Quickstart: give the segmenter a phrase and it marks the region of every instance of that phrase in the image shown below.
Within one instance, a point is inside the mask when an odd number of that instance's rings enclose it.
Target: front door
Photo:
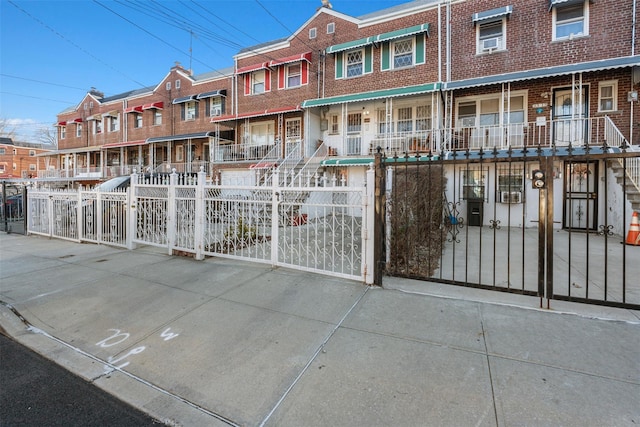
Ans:
[[[568,229],[585,230],[595,230],[597,222],[597,194],[598,170],[596,162],[566,162],[564,169],[565,187],[564,214],[563,227]]]
[[[586,131],[588,112],[588,87],[583,86],[581,91],[579,87],[575,89],[559,89],[554,92],[553,117],[553,135],[554,141],[557,146],[579,146],[584,145]]]

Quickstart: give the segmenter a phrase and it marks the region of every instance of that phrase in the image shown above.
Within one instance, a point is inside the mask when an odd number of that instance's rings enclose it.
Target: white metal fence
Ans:
[[[127,239],[128,193],[124,191],[116,192],[103,192],[96,190],[79,189],[74,191],[64,190],[28,190],[28,221],[27,228],[29,233],[75,241],[79,242],[83,241],[127,247]]]
[[[373,283],[373,213],[374,173],[372,169],[367,174],[367,182],[357,187],[349,186],[343,181],[322,181],[322,185],[303,187],[278,186],[279,179],[275,175],[272,186],[233,186],[206,183],[204,171],[195,176],[181,176],[174,174],[156,179],[132,174],[130,189],[122,192],[102,192],[98,190],[57,191],[33,190],[28,193],[28,233],[72,240],[114,245],[133,249],[138,245],[149,245],[165,248],[170,254],[181,253],[193,254],[196,259],[215,256],[246,260],[328,274]]]

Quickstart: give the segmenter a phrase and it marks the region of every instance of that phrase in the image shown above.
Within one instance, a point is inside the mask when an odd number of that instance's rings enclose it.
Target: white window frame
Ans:
[[[154,109],[153,125],[157,126],[162,124],[162,111],[158,110],[159,109]]]
[[[302,62],[295,62],[297,63],[287,64],[285,71],[286,77],[286,88],[296,88],[302,85]],[[297,73],[291,71],[297,67]],[[296,79],[297,77],[297,83]]]
[[[212,117],[216,117],[222,115],[222,97],[218,96],[209,99],[209,116]]]
[[[285,124],[285,142],[297,142],[301,140],[301,122],[302,124],[301,118],[293,118],[289,119],[286,119]]]
[[[29,150],[29,156],[32,157],[36,155],[36,154],[35,150]]]
[[[142,113],[136,113],[134,116],[134,128],[142,128],[143,126],[143,117]]]
[[[184,104],[184,120],[187,121],[192,121],[196,119],[196,111],[198,106],[196,101],[192,100],[185,103]]]
[[[476,54],[482,54],[491,53],[495,51],[501,51],[506,50],[506,19],[504,16],[500,21],[480,22],[476,25]],[[491,37],[482,36],[481,34],[483,29],[485,30],[489,28],[497,27],[500,26],[501,30],[500,35],[495,34]],[[485,41],[496,39],[496,47],[485,47]]]
[[[266,93],[266,70],[259,70],[251,73],[251,95]],[[257,77],[261,76],[262,78],[261,80]],[[260,90],[260,85],[262,86]]]
[[[93,135],[102,133],[102,120],[94,120],[93,123],[94,121],[92,128],[92,133],[95,134]]]
[[[29,171],[36,171],[36,165],[34,164],[29,164]]]
[[[365,61],[365,50],[363,49],[350,50],[352,51],[345,52],[344,61],[344,66],[345,68],[343,73],[345,78],[355,78],[360,77],[364,75]],[[350,66],[358,67],[358,63],[360,67],[360,73],[350,75]],[[360,62],[355,62],[349,63],[350,57],[353,58],[356,54],[360,54]]]
[[[570,40],[579,37],[584,37],[589,35],[589,12],[588,1],[584,1],[582,5],[583,11],[581,18],[572,18],[558,22],[558,11],[577,8],[581,5],[577,4],[571,4],[565,5],[561,4],[553,6],[552,15],[552,40],[557,41]],[[576,34],[572,33],[565,36],[558,36],[558,25],[569,25],[578,22],[582,22],[582,32]]]
[[[119,131],[119,116],[109,116],[109,132],[115,132]]]
[[[309,39],[315,39],[317,36],[317,30],[314,26],[314,28],[309,29]]]
[[[415,65],[415,38],[413,37],[395,40],[391,43],[390,48],[391,58],[390,58],[392,69],[399,69],[404,68],[411,67]],[[410,45],[410,52],[402,52],[402,54],[398,54],[395,47],[409,43]],[[396,65],[397,58],[402,57],[402,58],[407,57],[407,59],[410,55],[410,64]]]
[[[60,139],[66,139],[66,126],[61,126],[60,129]]]
[[[505,92],[504,106],[502,110],[499,107],[497,112],[483,112],[482,105],[482,101],[498,100],[498,106],[503,95],[499,92],[479,96],[462,97],[457,99],[455,108],[456,128],[465,128],[485,126],[499,126],[500,120],[500,113],[502,112],[503,116],[503,124],[507,126],[507,114],[512,114],[518,112],[522,112],[523,116],[522,122],[509,122],[509,124],[516,124],[527,123],[528,90],[519,90],[517,91],[511,91],[508,96],[513,99],[514,98],[522,97],[523,107],[522,109],[507,111],[510,102]],[[482,125],[482,115],[498,114],[498,124]],[[460,105],[466,105],[468,106],[475,105],[475,112],[473,116],[469,114],[461,118],[460,113]]]
[[[82,126],[79,122],[77,125],[76,123],[76,130],[75,134],[76,138],[80,138],[82,135]]]
[[[618,80],[599,81],[598,100],[598,112],[612,112],[618,110]],[[611,99],[611,109],[603,109],[602,101]],[[611,88],[611,96],[603,96],[603,88]]]
[[[329,127],[329,134],[334,135],[339,135],[340,133],[340,124],[339,117],[341,117],[337,114],[333,114],[330,116]]]
[[[183,162],[184,160],[184,147],[181,145],[176,145],[176,152],[175,150],[176,158],[176,162]]]
[[[255,146],[260,146],[271,145],[275,144],[275,125],[273,121],[262,121],[260,122],[254,122],[249,125],[250,144],[248,145]]]
[[[326,29],[327,34],[334,34],[335,32],[335,23],[333,22],[331,22],[327,24],[327,31]]]

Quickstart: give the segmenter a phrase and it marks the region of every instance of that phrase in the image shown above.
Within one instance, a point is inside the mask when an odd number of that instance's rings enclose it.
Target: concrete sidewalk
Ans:
[[[640,424],[640,312],[553,302],[553,310],[539,310],[537,298],[385,278],[385,289],[366,287],[359,283],[256,264],[219,259],[199,261],[183,257],[171,257],[150,247],[129,251],[114,248],[0,233],[0,325],[19,341],[169,425],[190,426],[259,425],[297,426],[354,425],[383,426],[506,426],[513,425],[620,426]]]

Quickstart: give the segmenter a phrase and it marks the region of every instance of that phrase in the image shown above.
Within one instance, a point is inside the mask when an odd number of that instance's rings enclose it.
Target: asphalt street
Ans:
[[[157,426],[162,424],[154,419],[68,371],[56,364],[0,333],[0,426],[64,426],[69,427],[78,426]]]

